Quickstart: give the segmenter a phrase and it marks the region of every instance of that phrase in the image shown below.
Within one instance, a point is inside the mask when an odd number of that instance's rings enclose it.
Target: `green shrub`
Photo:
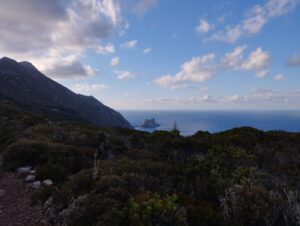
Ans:
[[[175,195],[164,198],[160,198],[158,195],[141,194],[141,195],[131,200],[129,205],[128,212],[129,225],[136,226],[144,225],[147,226],[161,225],[170,226],[183,226],[187,225],[186,216],[186,212],[185,208],[179,205],[177,196]]]

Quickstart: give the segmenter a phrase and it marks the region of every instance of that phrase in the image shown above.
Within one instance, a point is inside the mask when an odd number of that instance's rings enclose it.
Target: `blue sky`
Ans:
[[[6,11],[0,23],[0,54],[21,60],[31,61],[48,76],[56,80],[76,92],[94,96],[105,104],[117,109],[193,109],[197,110],[216,109],[262,109],[300,109],[300,47],[299,43],[300,31],[300,0],[255,0],[251,1],[225,0],[206,1],[190,0],[125,0],[121,1],[107,0],[56,0],[50,3],[43,1],[38,5],[31,0],[23,7],[21,16],[11,12],[16,12],[20,3],[16,0],[5,0],[2,9]],[[27,49],[15,37],[21,36],[25,38]],[[37,22],[34,17],[47,17],[48,25],[42,20]],[[12,21],[17,24],[7,30],[7,24]],[[39,35],[33,28],[39,29]],[[8,33],[3,35],[4,29]]]

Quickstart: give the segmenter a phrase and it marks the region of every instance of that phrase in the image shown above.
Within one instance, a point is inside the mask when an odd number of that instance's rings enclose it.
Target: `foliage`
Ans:
[[[186,218],[186,212],[185,208],[178,205],[178,197],[175,195],[164,198],[160,198],[159,196],[155,195],[152,197],[147,194],[143,193],[134,199],[131,199],[127,212],[129,223],[129,225],[136,226],[144,225],[147,226],[155,225],[176,226],[182,226],[187,225]]]
[[[17,167],[29,165],[36,169],[38,180],[49,179],[54,180],[54,186],[50,189],[43,189],[32,198],[36,202],[44,202],[52,196],[57,220],[68,225],[109,225],[135,226],[166,225],[214,225],[218,226],[269,225],[299,225],[300,219],[300,134],[281,131],[262,132],[253,128],[245,127],[213,134],[201,131],[192,136],[186,137],[181,136],[178,130],[170,132],[160,131],[149,133],[117,128],[102,128],[88,124],[51,120],[44,115],[24,111],[10,102],[2,101],[0,111],[0,155],[3,159],[3,167],[7,170],[16,170]],[[96,155],[97,167],[93,167]]]

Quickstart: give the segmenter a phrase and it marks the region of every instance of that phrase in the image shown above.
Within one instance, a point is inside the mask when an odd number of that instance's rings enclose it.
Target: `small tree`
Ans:
[[[177,136],[181,135],[180,134],[180,129],[179,131],[177,123],[178,122],[174,121],[173,128],[171,131],[171,133]]]

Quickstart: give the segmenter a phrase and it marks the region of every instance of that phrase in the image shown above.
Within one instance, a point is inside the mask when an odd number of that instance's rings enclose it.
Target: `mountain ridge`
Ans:
[[[85,96],[81,94],[77,94],[73,92],[57,82],[49,78],[38,70],[34,65],[29,62],[23,61],[21,63],[7,57],[3,57],[0,61],[0,97],[12,100],[24,106],[47,110],[48,111],[53,111],[53,109],[58,109],[64,113],[65,109],[67,113],[100,126],[115,127],[132,128],[128,121],[118,112],[106,106],[92,96]]]

